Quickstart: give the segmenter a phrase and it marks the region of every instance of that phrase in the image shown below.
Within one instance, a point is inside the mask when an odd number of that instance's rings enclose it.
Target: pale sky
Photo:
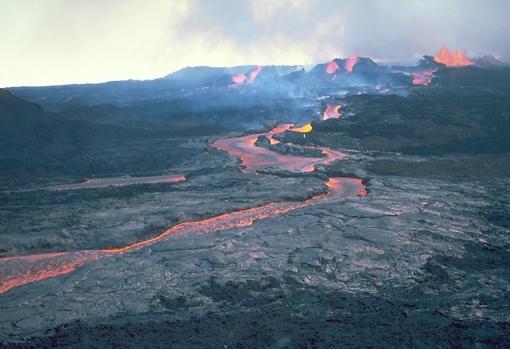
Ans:
[[[508,37],[510,22],[510,1],[502,0],[227,0],[0,0],[0,86],[46,85],[132,79],[150,79],[160,77],[186,66],[227,66],[245,64],[311,64],[354,54],[388,61],[415,62],[423,54],[433,54],[442,46],[464,50],[471,56],[493,54],[504,60],[510,60],[510,41]]]

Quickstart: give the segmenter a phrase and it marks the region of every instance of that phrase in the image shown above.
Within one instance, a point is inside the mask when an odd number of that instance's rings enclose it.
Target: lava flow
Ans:
[[[338,64],[333,60],[326,64],[326,68],[325,69],[327,74],[334,74],[339,68]]]
[[[458,50],[450,50],[444,47],[432,58],[438,63],[444,64],[448,67],[457,67],[473,65],[475,63],[470,59],[468,58],[466,54]]]
[[[333,119],[337,119],[340,118],[341,114],[340,110],[342,107],[342,105],[329,105],[329,103],[326,107],[326,108],[323,113],[323,120]]]
[[[192,233],[209,233],[249,226],[255,221],[286,213],[309,206],[318,202],[346,196],[364,196],[368,193],[360,179],[352,178],[330,178],[327,182],[328,192],[320,193],[303,202],[275,202],[252,208],[240,210],[201,220],[180,223],[156,236],[151,238],[116,248],[55,253],[46,253],[35,255],[0,258],[0,294],[16,287],[69,273],[88,262],[144,248],[165,239],[170,235],[181,232]],[[212,146],[239,158],[245,172],[255,172],[260,169],[271,167],[277,167],[290,171],[308,172],[314,170],[317,164],[327,164],[345,157],[343,153],[326,148],[316,148],[322,150],[324,157],[316,158],[278,154],[267,149],[255,146],[255,139],[262,134],[270,139],[276,134],[292,129],[293,124],[283,124],[266,133],[217,140]]]
[[[259,133],[233,138],[219,139],[212,144],[214,148],[227,152],[231,155],[240,159],[242,170],[247,173],[250,172],[254,173],[260,170],[271,168],[279,168],[294,172],[313,172],[317,164],[327,164],[345,157],[345,153],[331,150],[327,148],[320,148],[324,156],[320,158],[315,158],[293,155],[286,155],[277,153],[265,148],[255,146],[256,139],[260,136],[265,136],[271,140],[275,134],[281,133],[287,130],[297,132],[311,132],[311,125],[307,124],[301,128],[293,128],[293,124],[283,124],[266,133]]]
[[[422,71],[417,71],[412,73],[413,79],[412,83],[414,84],[412,85],[426,85],[430,84],[434,73],[438,70],[434,68],[435,69],[430,69]]]
[[[359,58],[357,56],[353,55],[352,55],[346,60],[345,65],[345,71],[352,74],[354,66],[358,63]]]
[[[248,73],[247,82],[248,83],[250,84],[253,83],[262,70],[263,68],[263,66],[257,66],[257,67],[253,69]]]
[[[233,86],[241,86],[246,80],[246,76],[243,74],[235,74],[237,75],[233,75],[232,78]]]
[[[232,80],[233,84],[230,86],[235,87],[239,87],[245,83],[252,84],[256,79],[262,70],[264,66],[256,66],[256,67],[249,71],[246,75],[244,74],[240,74],[232,75]]]
[[[126,186],[136,184],[146,184],[169,183],[178,183],[186,180],[185,176],[180,175],[178,176],[161,176],[139,177],[122,177],[100,178],[88,179],[82,182],[70,184],[47,187],[44,189],[51,190],[56,190],[60,191],[93,188],[112,187]]]
[[[311,132],[313,128],[311,122],[300,127],[292,127],[291,126],[290,131],[302,133],[307,133]]]

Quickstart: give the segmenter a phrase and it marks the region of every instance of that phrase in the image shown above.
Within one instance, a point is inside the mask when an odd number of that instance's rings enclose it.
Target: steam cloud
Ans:
[[[132,0],[116,1],[29,0],[25,1],[5,1],[0,4],[0,40],[2,44],[0,86],[90,82],[134,78],[142,79],[160,77],[185,66],[203,65],[222,66],[245,64],[312,64],[354,54],[378,59],[408,63],[416,61],[421,54],[433,54],[442,46],[466,50],[471,57],[491,53],[504,60],[510,60],[510,42],[506,39],[510,2],[505,0],[429,0],[425,1],[391,0],[280,0],[152,1],[147,4]]]

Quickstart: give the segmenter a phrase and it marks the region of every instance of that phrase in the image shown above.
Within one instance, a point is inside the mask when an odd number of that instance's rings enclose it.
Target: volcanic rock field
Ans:
[[[407,348],[445,347],[510,348],[510,96],[508,67],[480,67],[473,63],[454,68],[426,57],[417,67],[381,67],[368,58],[349,58],[319,65],[308,72],[297,70],[282,75],[273,67],[249,67],[244,78],[213,75],[199,81],[193,78],[193,70],[182,71],[177,79],[0,90],[1,143],[0,176],[0,348],[27,348],[57,347],[268,348],[378,347]]]

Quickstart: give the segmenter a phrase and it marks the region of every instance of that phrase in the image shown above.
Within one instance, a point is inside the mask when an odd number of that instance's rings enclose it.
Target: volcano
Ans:
[[[247,65],[232,67],[189,67],[155,80],[0,89],[0,284],[0,347],[241,347],[383,347],[509,347],[508,322],[510,175],[510,67],[491,58],[470,58],[460,51],[442,49],[436,56],[425,56],[416,64],[407,66],[378,63],[367,57],[350,56],[320,63],[309,69],[301,66]]]

